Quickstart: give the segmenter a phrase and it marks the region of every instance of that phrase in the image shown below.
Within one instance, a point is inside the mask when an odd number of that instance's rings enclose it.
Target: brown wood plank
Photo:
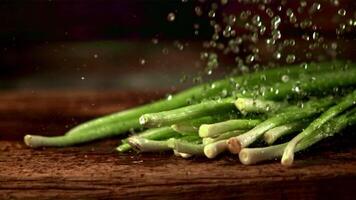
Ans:
[[[73,147],[59,148],[30,149],[24,146],[18,137],[8,137],[1,131],[2,139],[0,143],[0,199],[111,199],[136,198],[159,199],[214,199],[218,198],[255,199],[352,199],[356,188],[356,147],[355,142],[356,136],[351,134],[354,130],[347,130],[343,136],[338,136],[331,140],[325,141],[308,151],[297,156],[295,165],[290,168],[282,167],[277,160],[254,166],[245,166],[240,164],[236,157],[229,155],[224,155],[214,160],[202,158],[183,159],[177,158],[169,153],[161,154],[118,154],[114,150],[118,143],[118,139],[110,139]],[[119,109],[125,108],[152,98],[157,98],[157,95],[148,95],[143,99],[129,93],[116,93],[65,93],[37,93],[35,97],[27,97],[28,94],[18,93],[18,99],[16,93],[0,96],[0,111],[1,117],[6,115],[9,122],[18,116],[25,120],[30,119],[32,113],[37,113],[38,120],[43,119],[42,127],[51,121],[52,117],[62,113],[62,121],[70,121],[71,116],[89,118]],[[94,102],[97,109],[86,111],[85,106]],[[47,102],[38,107],[31,105],[45,98]],[[92,95],[92,101],[85,98]],[[81,109],[74,110],[78,105]],[[57,97],[50,101],[50,97]],[[22,108],[19,103],[23,102]]]

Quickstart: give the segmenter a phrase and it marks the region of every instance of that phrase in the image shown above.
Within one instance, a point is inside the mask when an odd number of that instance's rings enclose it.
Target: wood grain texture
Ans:
[[[119,142],[116,138],[68,148],[57,148],[31,149],[24,146],[17,133],[15,138],[9,127],[1,126],[0,157],[0,199],[137,199],[209,199],[224,198],[247,199],[354,199],[354,191],[356,187],[356,147],[355,142],[356,136],[352,134],[353,130],[347,130],[343,136],[338,136],[331,140],[324,141],[307,152],[298,155],[295,165],[290,168],[283,167],[276,161],[254,166],[247,166],[241,165],[235,156],[223,155],[213,161],[203,158],[182,159],[174,157],[171,153],[157,154],[119,154],[113,150]],[[14,120],[18,126],[16,130],[27,131],[38,131],[37,127],[46,127],[52,120],[54,124],[52,128],[57,134],[65,128],[59,128],[75,118],[77,123],[83,120],[117,110],[123,109],[159,96],[147,94],[144,99],[129,93],[97,93],[93,92],[83,93],[60,92],[56,93],[39,92],[34,96],[25,92],[0,95],[0,117],[7,117],[8,121]],[[16,121],[16,116],[21,118],[22,122],[31,124],[33,119],[37,124],[31,126],[22,126],[21,120]],[[62,120],[59,124],[55,124],[58,114]],[[96,109],[91,109],[90,103],[96,104]]]

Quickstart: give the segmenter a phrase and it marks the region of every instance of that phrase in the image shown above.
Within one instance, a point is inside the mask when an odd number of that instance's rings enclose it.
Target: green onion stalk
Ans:
[[[63,146],[68,146],[100,139],[119,135],[133,129],[140,129],[147,123],[144,117],[140,124],[139,118],[147,113],[155,113],[179,108],[193,103],[197,103],[220,96],[221,91],[228,91],[228,95],[232,95],[235,91],[237,84],[240,88],[236,93],[240,93],[246,89],[252,88],[258,85],[268,85],[281,82],[281,76],[288,76],[292,79],[297,79],[306,74],[317,74],[334,69],[342,69],[347,64],[338,61],[333,63],[329,62],[308,64],[306,69],[299,65],[291,66],[287,68],[276,68],[229,78],[193,87],[177,94],[168,99],[164,99],[156,102],[112,114],[88,121],[75,127],[68,131],[65,135],[61,136],[50,137],[33,135],[26,135],[24,139],[26,144],[31,147],[50,146],[62,147]],[[344,85],[349,81],[348,77],[345,77]],[[349,74],[355,74],[350,72]]]
[[[356,105],[356,90],[355,90],[341,100],[338,104],[332,107],[325,112],[319,117],[312,122],[307,128],[291,140],[286,147],[283,154],[281,162],[283,166],[284,165],[288,166],[292,165],[294,157],[294,153],[296,145],[304,138],[311,134],[325,123],[334,117],[338,115],[347,109],[355,105]]]
[[[334,136],[337,132],[338,133],[347,126],[351,126],[356,124],[356,115],[355,113],[356,109],[353,109],[353,112],[350,114],[344,114],[338,117],[333,118],[324,124],[318,129],[314,130],[313,132],[302,139],[296,146],[293,150],[294,152],[298,152],[306,149],[318,142],[328,137]],[[240,160],[243,164],[248,165],[255,164],[264,161],[275,159],[282,157],[284,151],[288,144],[288,142],[282,144],[265,147],[259,148],[246,148],[242,149],[238,156]]]

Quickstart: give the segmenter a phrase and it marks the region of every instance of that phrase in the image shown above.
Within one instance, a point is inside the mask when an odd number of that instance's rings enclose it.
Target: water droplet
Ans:
[[[266,27],[265,26],[261,26],[260,29],[260,35],[263,35],[265,32],[266,31]]]
[[[276,41],[274,39],[268,38],[270,39],[266,39],[266,44],[269,45],[274,45]]]
[[[208,52],[201,52],[200,54],[200,58],[203,60],[207,59],[209,55]]]
[[[272,9],[268,8],[266,9],[266,13],[271,19],[274,15],[274,13]]]
[[[171,99],[172,101],[173,95],[172,94],[168,94],[166,98],[166,100],[170,101]]]
[[[308,12],[309,14],[313,14],[318,11],[320,11],[321,7],[321,4],[319,3],[313,3]]]
[[[216,16],[216,12],[214,10],[210,10],[208,14],[208,15],[210,18],[214,18]]]
[[[187,81],[188,77],[187,75],[183,75],[180,79],[180,82],[183,83]]]
[[[276,51],[275,53],[274,51],[273,57],[278,60],[281,59],[281,55],[282,56],[280,52]]]
[[[303,0],[304,1],[300,1],[300,6],[302,7],[306,7],[307,6],[307,2]]]
[[[288,9],[286,12],[286,14],[289,18],[290,23],[294,24],[295,23],[297,22],[297,19],[295,15],[292,10],[293,9]]]
[[[240,19],[243,20],[247,20],[251,13],[252,12],[246,11],[242,11],[240,15]]]
[[[248,55],[246,58],[246,63],[250,64],[251,63],[255,61],[255,56],[253,55]]]
[[[331,1],[334,6],[339,6],[339,0],[333,0]]]
[[[275,16],[271,21],[271,25],[272,27],[270,28],[274,29],[278,29],[279,26],[281,22],[281,18],[279,16]]]
[[[303,34],[302,37],[303,40],[309,41],[310,39],[309,35],[305,34]]]
[[[227,96],[228,95],[228,91],[225,89],[224,88],[221,92],[221,97],[223,97],[223,98]]]
[[[176,17],[174,13],[172,12],[167,15],[167,20],[171,22],[173,22],[174,21]]]
[[[96,60],[99,56],[98,54],[94,54],[93,56]]]
[[[290,78],[289,77],[288,75],[283,75],[281,79],[282,81],[286,83],[287,82],[288,82]]]
[[[158,42],[159,42],[157,38],[152,38],[152,43],[154,44],[158,44]]]
[[[252,23],[255,25],[258,25],[261,21],[261,19],[259,15],[254,15],[252,19]]]
[[[81,80],[85,80],[85,77],[83,76],[82,75]]]
[[[146,60],[144,59],[140,59],[140,63],[141,65],[145,65],[146,64]]]
[[[334,41],[331,45],[331,48],[334,50],[336,50],[338,46],[339,45],[335,42]]]
[[[222,5],[226,5],[228,2],[228,0],[222,0],[220,1]]]
[[[273,40],[276,40],[281,39],[282,36],[280,31],[278,30],[273,30],[272,32],[272,36]]]
[[[340,16],[345,16],[347,12],[346,11],[345,9],[340,9],[339,8],[338,13]]]
[[[312,21],[310,20],[304,20],[300,23],[300,27],[303,29],[307,28],[312,26]]]
[[[195,10],[195,14],[198,16],[202,16],[203,12],[201,7],[197,6],[196,6],[194,10]]]
[[[184,50],[184,46],[181,42],[177,41],[174,41],[174,46],[178,49],[182,51]]]
[[[312,36],[313,40],[317,40],[319,37],[319,33],[317,32],[313,32]]]
[[[301,63],[300,66],[305,69],[308,69],[308,64],[306,63]]]
[[[289,64],[294,63],[296,58],[294,54],[288,54],[286,58],[286,62],[289,63]]]
[[[163,48],[162,51],[163,54],[166,55],[170,52],[169,51],[168,48]]]

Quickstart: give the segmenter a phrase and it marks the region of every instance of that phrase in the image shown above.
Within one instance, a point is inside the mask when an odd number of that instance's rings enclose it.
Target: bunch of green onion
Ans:
[[[121,140],[121,144],[116,148],[120,152],[125,152],[132,149],[141,152],[151,152],[172,151],[176,155],[185,158],[193,156],[205,156],[209,158],[214,158],[224,152],[236,153],[243,164],[254,164],[262,161],[281,158],[281,163],[287,166],[292,165],[295,153],[304,150],[327,137],[340,133],[345,127],[354,125],[356,121],[356,64],[338,61],[278,67],[240,75],[197,86],[179,93],[168,99],[164,99],[153,103],[95,119],[75,127],[62,136],[49,137],[33,135],[26,135],[24,141],[30,147],[53,146],[59,147],[68,146],[123,134],[131,130],[142,131]]]

